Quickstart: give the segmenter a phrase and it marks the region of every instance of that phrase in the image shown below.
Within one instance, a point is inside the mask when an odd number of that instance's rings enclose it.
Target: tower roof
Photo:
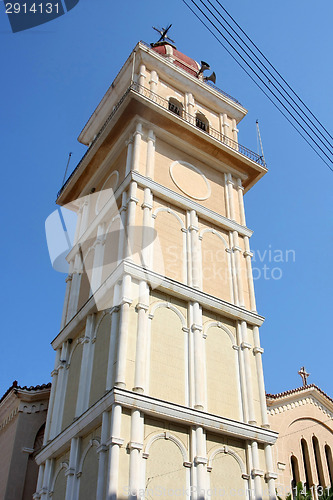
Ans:
[[[191,74],[193,76],[197,76],[200,69],[200,64],[191,58],[180,52],[175,47],[170,44],[165,42],[161,42],[160,44],[155,44],[152,48],[154,51],[163,56],[164,56],[174,63],[177,66]]]

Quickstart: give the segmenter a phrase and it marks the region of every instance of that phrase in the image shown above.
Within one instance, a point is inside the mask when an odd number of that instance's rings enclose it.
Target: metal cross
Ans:
[[[298,373],[301,377],[302,378],[303,386],[307,386],[307,379],[310,374],[308,373],[307,372],[304,366],[303,367],[302,366],[298,372]]]

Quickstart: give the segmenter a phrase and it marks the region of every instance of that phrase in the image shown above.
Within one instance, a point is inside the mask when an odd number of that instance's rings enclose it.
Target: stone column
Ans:
[[[262,484],[263,471],[260,468],[259,456],[258,449],[258,444],[255,440],[251,443],[251,447],[252,461],[253,465],[252,474],[251,474],[254,481],[254,487],[255,499],[258,500],[262,500],[263,497]]]
[[[195,102],[192,93],[186,93],[185,96],[186,112],[187,112],[189,116],[188,117],[193,125],[195,125],[195,117],[194,112]]]
[[[240,178],[239,179],[238,177],[236,186],[238,195],[239,210],[240,216],[240,223],[244,226],[246,226],[246,222],[244,205],[243,194],[244,189],[242,185],[242,182]]]
[[[50,439],[50,429],[52,420],[55,416],[53,415],[54,407],[55,395],[57,390],[58,374],[58,369],[60,362],[60,358],[61,350],[57,349],[56,353],[56,357],[54,366],[54,370],[51,372],[52,380],[50,395],[48,406],[48,409],[46,422],[43,443],[45,446]]]
[[[246,385],[246,375],[244,363],[244,353],[241,347],[242,343],[242,339],[241,322],[236,322],[236,328],[237,342],[239,349],[238,348],[239,364],[240,380],[241,392],[242,410],[244,422],[248,422],[249,416]]]
[[[137,337],[136,349],[135,372],[134,386],[133,391],[141,393],[145,392],[146,371],[147,345],[147,326],[149,303],[149,289],[148,285],[145,281],[141,281],[139,285],[139,301],[136,308],[138,314]]]
[[[142,457],[141,453],[143,448],[144,430],[144,421],[142,416],[139,410],[133,410],[131,416],[131,440],[129,444],[130,456],[130,464],[129,483],[130,493],[129,498],[134,499],[139,499],[139,491],[141,484],[141,479],[140,475],[141,467]]]
[[[107,453],[108,449],[107,442],[108,435],[110,423],[109,422],[109,412],[105,411],[102,415],[101,443],[97,449],[98,456],[98,470],[97,487],[96,500],[104,500],[104,492],[105,472]]]
[[[204,407],[205,396],[204,383],[205,378],[204,369],[204,361],[203,356],[205,351],[204,350],[203,338],[202,329],[202,312],[199,303],[195,302],[193,305],[193,323],[191,328],[193,336],[194,356],[194,370],[195,398],[194,407],[203,411]]]
[[[110,437],[107,442],[109,449],[108,474],[107,483],[107,500],[115,500],[120,497],[118,497],[118,487],[119,465],[119,451],[124,441],[121,437],[121,427],[122,407],[118,404],[114,404],[112,407],[111,420],[110,433]]]
[[[199,260],[199,235],[198,218],[196,212],[193,210],[191,210],[190,215],[190,221],[191,223],[189,229],[191,236],[191,240],[192,274],[192,284],[193,288],[200,288],[202,263]]]
[[[52,439],[60,432],[63,414],[63,409],[66,391],[67,379],[67,372],[66,368],[68,359],[68,342],[64,342],[62,345],[60,357],[59,364],[57,368],[58,372],[58,376],[57,385],[54,402],[54,408],[52,413],[52,417],[50,433],[49,439]]]
[[[251,259],[252,261],[253,254],[250,250],[249,238],[246,235],[244,238],[245,245],[245,249],[244,256],[246,260],[246,265],[247,277],[249,292],[250,301],[250,305],[251,311],[256,312],[256,301],[255,296],[254,285],[252,269],[252,264]]]
[[[33,500],[40,500],[41,496],[41,491],[43,483],[44,469],[44,464],[42,464],[39,466],[37,483],[36,487],[36,491],[33,496]]]
[[[119,314],[120,306],[114,306],[110,313],[112,317],[111,320],[111,326],[109,347],[108,360],[107,376],[106,383],[106,392],[112,389],[114,381],[114,365],[116,358],[115,353],[116,339],[118,328],[119,318]]]
[[[69,303],[69,299],[71,290],[72,276],[73,276],[71,272],[67,275],[65,282],[66,280],[66,287],[64,303],[62,316],[60,330],[62,330],[66,324],[67,322],[67,316]]]
[[[75,475],[77,471],[77,467],[79,447],[79,438],[74,438],[71,440],[70,455],[69,462],[69,466],[65,473],[65,475],[67,478],[66,495],[65,500],[72,500],[74,495],[74,489]]]
[[[207,461],[208,463],[206,452],[206,438],[202,427],[196,427],[196,450],[197,454],[194,461],[196,465],[197,471],[197,500],[203,500],[206,498],[207,476]]]
[[[272,455],[272,446],[268,444],[266,444],[264,449],[265,451],[265,458],[266,462],[267,472],[265,475],[265,479],[268,485],[269,500],[276,500],[275,484],[275,480],[276,480],[278,476],[275,472],[274,474],[274,469]]]
[[[238,300],[238,306],[245,307],[243,287],[242,276],[242,270],[241,263],[240,259],[242,254],[242,250],[239,244],[238,232],[233,230],[233,248],[232,248],[234,255],[235,269],[237,282]]]
[[[137,188],[137,182],[131,182],[129,190],[129,196],[127,202],[127,224],[126,228],[127,236],[127,240],[125,246],[125,258],[128,260],[132,260],[133,258],[134,241],[135,233],[134,235],[135,227],[135,216],[136,206],[139,200],[135,197]]]
[[[149,82],[150,86],[150,90],[155,93],[157,92],[158,81],[159,79],[157,72],[154,70],[152,70],[151,73],[150,81]]]
[[[238,143],[238,133],[239,131],[237,127],[236,119],[233,118],[232,121],[232,137],[235,142]]]
[[[119,337],[118,344],[117,362],[115,382],[115,386],[122,388],[126,388],[126,369],[127,347],[130,303],[131,304],[133,300],[129,297],[131,284],[131,276],[126,275],[123,277],[122,292],[122,297],[120,307]]]
[[[259,394],[262,422],[261,426],[264,428],[269,428],[270,426],[268,419],[267,409],[265,388],[264,383],[263,369],[262,362],[262,355],[264,351],[260,346],[259,332],[259,328],[256,326],[253,327],[254,347],[253,351],[255,355],[258,383]]]
[[[156,138],[153,130],[151,128],[148,132],[147,141],[147,150],[146,171],[146,176],[149,178],[153,179],[154,177],[154,171],[155,149],[155,144]]]
[[[142,205],[143,215],[142,253],[142,263],[145,268],[152,269],[152,258],[153,242],[152,240],[153,236],[152,217],[153,201],[153,197],[150,188],[144,188],[144,200]]]
[[[139,76],[138,81],[139,85],[143,86],[143,87],[145,86],[146,74],[146,68],[144,64],[141,64],[140,67],[139,72]]]
[[[220,120],[221,132],[224,137],[223,143],[228,144],[228,131],[229,125],[226,112],[222,114],[220,114]]]
[[[131,171],[134,171],[139,172],[140,168],[139,167],[141,149],[142,137],[143,134],[142,129],[142,125],[139,121],[139,123],[137,123],[135,131],[133,135],[134,139],[133,140],[133,153],[132,158]]]
[[[126,143],[127,149],[126,166],[125,169],[125,177],[130,173],[131,169],[133,152],[133,137],[130,137],[127,141]]]
[[[233,176],[229,173],[227,174],[226,189],[228,192],[229,211],[229,215],[230,219],[235,221],[235,215],[234,200],[233,189],[234,183],[232,177]]]
[[[50,486],[52,476],[53,468],[53,464],[54,460],[53,459],[50,459],[46,460],[45,465],[43,477],[43,483],[42,487],[40,491],[40,499],[42,500],[46,500],[49,498]]]
[[[88,315],[86,320],[85,335],[82,342],[83,344],[82,361],[81,366],[79,383],[77,400],[76,411],[75,416],[79,416],[87,409],[89,405],[89,401],[91,378],[93,358],[93,351],[91,341],[94,333],[95,323],[95,316],[93,313],[92,315]]]
[[[82,266],[82,262],[81,257],[79,251],[75,256],[72,277],[70,293],[68,306],[68,310],[66,320],[67,322],[74,317],[77,312],[79,296],[81,280]]]
[[[253,400],[252,375],[251,370],[250,351],[252,347],[246,340],[247,338],[247,325],[245,321],[241,321],[242,342],[241,345],[244,355],[244,363],[246,383],[246,388],[248,407],[248,423],[255,425],[257,424],[255,416]]]
[[[93,295],[97,291],[101,284],[102,280],[103,264],[104,260],[105,236],[105,224],[103,223],[98,225],[97,232],[97,237],[94,245],[95,249],[94,253],[93,268],[91,274],[91,281],[90,285]]]

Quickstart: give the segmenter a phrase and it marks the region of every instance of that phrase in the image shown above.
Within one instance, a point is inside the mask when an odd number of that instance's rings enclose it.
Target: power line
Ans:
[[[322,161],[327,165],[329,169],[333,172],[333,169],[303,134],[288,117],[284,112],[273,100],[267,93],[259,84],[247,70],[242,64],[232,53],[218,37],[199,15],[192,8],[187,2],[186,0],[182,0],[183,2],[197,18],[214,37],[218,42],[227,52],[233,59],[243,70],[270,101],[279,111],[306,142]],[[232,45],[224,36],[216,26],[200,8],[193,0],[190,0],[204,16],[215,29],[221,34],[222,38],[226,40],[229,45],[237,52],[240,57],[246,64],[253,71],[247,62],[237,51]],[[276,97],[275,95],[263,81],[263,80],[254,72],[259,79],[268,89],[272,94]],[[321,150],[320,146],[316,142],[310,135],[311,140],[315,143],[317,147]],[[323,154],[327,157],[326,153]],[[291,113],[287,110],[290,115]],[[284,105],[282,106],[286,109]],[[296,119],[294,120],[298,123]]]
[[[276,85],[270,79],[269,81],[275,88],[279,93],[288,103],[306,125],[316,136],[328,150],[332,153],[331,147],[332,147],[331,141],[328,140],[318,128],[316,124],[312,121],[302,109],[299,105],[290,94],[267,67],[253,51],[232,26],[228,22],[216,8],[210,0],[207,0],[208,2],[216,12],[230,28],[240,40],[256,59],[259,63],[266,71],[288,97],[295,105],[306,118],[306,120],[302,117],[300,113],[294,107],[282,93]],[[219,23],[227,32],[251,61],[252,61],[265,77],[268,77],[265,73],[252,58],[233,36],[229,32],[223,25],[223,24],[218,21]],[[314,127],[320,135],[318,135],[313,129]],[[220,0],[216,0],[219,5],[221,6]],[[322,139],[323,139],[329,144],[327,146]],[[275,72],[277,72],[274,67],[270,64]],[[307,123],[307,119],[310,122],[311,126]],[[201,0],[200,1],[204,4],[205,3]]]
[[[255,48],[264,59],[268,63],[281,79],[302,104],[311,115],[323,129],[333,141],[333,137],[328,131],[325,127],[317,118],[303,101],[299,96],[292,88],[275,67],[271,63],[262,52],[258,47],[250,38],[246,33],[236,21],[228,12],[218,0],[215,0],[218,4],[233,22],[234,22],[237,27],[244,35]]]
[[[308,132],[281,100],[274,92],[272,89],[255,70],[249,63],[227,38],[223,34],[220,30],[198,5],[194,0],[190,0],[197,8],[213,26],[223,38],[250,69],[281,105],[294,120],[298,125],[315,144],[331,163],[333,163],[332,159],[330,158],[322,148],[315,140],[312,135]],[[210,9],[204,4],[203,0],[199,0],[224,30],[226,30],[233,40],[239,45],[237,41],[223,25]],[[252,61],[259,70],[263,73],[263,71],[258,66],[256,62],[245,52],[246,56]],[[272,83],[265,74],[264,75],[270,83]],[[295,110],[288,101],[288,105],[292,107]],[[241,50],[245,50],[240,46]],[[328,148],[324,143],[324,147]],[[280,91],[277,89],[280,94],[282,95]],[[272,85],[276,88],[275,84]]]

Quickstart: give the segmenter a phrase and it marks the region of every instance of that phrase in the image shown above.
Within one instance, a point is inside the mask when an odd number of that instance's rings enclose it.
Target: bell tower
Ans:
[[[249,499],[276,498],[271,448],[277,437],[268,424],[259,332],[264,319],[256,309],[251,263],[250,239],[252,232],[246,225],[243,196],[267,171],[263,159],[238,142],[238,125],[247,112],[239,102],[212,84],[204,75],[205,67],[178,51],[173,44],[163,41],[152,46],[138,43],[79,136],[79,141],[88,146],[88,150],[58,194],[57,203],[77,212],[77,226],[74,244],[67,257],[69,268],[61,330],[52,343],[56,356],[44,446],[37,458],[40,469],[35,499],[74,500],[141,498],[226,499],[238,497]]]

